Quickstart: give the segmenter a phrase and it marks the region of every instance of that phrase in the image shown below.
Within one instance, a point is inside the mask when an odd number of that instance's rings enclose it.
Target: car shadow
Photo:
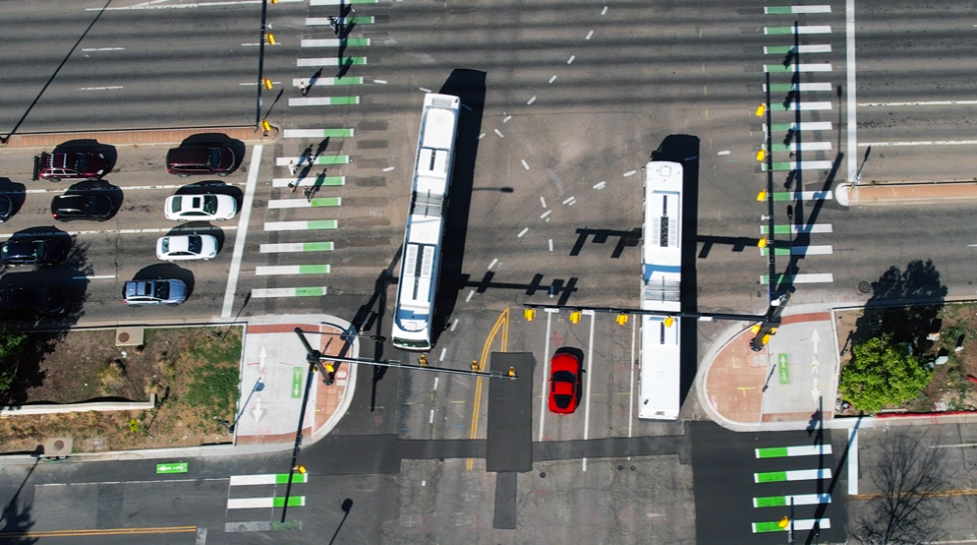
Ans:
[[[153,280],[174,279],[183,281],[186,285],[187,289],[187,300],[192,295],[195,282],[193,272],[182,268],[173,263],[158,263],[143,268],[136,273],[131,280],[137,281],[142,280]]]
[[[103,144],[94,139],[78,139],[64,142],[56,146],[53,151],[56,152],[93,152],[103,154],[106,164],[105,175],[109,174],[114,168],[118,157],[118,152],[114,146],[107,144]]]
[[[193,234],[208,235],[214,236],[217,241],[218,256],[224,245],[226,236],[223,229],[206,222],[187,222],[171,229],[163,236],[177,236]]]
[[[206,180],[184,185],[176,191],[174,195],[206,195],[204,194],[227,195],[235,199],[239,211],[241,210],[243,202],[243,190],[235,185],[229,184],[220,180]]]
[[[229,148],[233,151],[235,158],[235,163],[232,172],[237,170],[241,165],[247,149],[245,144],[241,141],[230,137],[222,133],[201,133],[192,135],[182,141],[179,147],[200,147],[221,146]]]
[[[12,206],[10,216],[14,216],[24,204],[26,197],[26,185],[16,182],[14,182],[8,178],[4,177],[0,177],[0,194],[3,194],[10,198]]]

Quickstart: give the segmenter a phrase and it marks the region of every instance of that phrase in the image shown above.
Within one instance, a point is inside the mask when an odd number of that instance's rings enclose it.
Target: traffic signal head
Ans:
[[[270,79],[266,78],[264,79],[263,80],[263,84],[266,89],[271,90],[273,87],[272,81]]]

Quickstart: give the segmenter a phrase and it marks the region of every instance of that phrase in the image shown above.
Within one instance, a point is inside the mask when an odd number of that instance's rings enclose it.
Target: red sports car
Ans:
[[[571,353],[562,352],[554,355],[551,361],[550,370],[548,407],[551,412],[561,414],[569,414],[574,412],[578,406],[581,390],[581,364],[579,359]]]

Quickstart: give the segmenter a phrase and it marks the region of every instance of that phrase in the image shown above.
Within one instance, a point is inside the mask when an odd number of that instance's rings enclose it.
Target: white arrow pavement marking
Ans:
[[[263,343],[259,352],[259,359],[260,361],[259,366],[259,370],[263,370],[265,366],[265,362],[267,358],[267,354],[265,345]]]
[[[821,395],[818,382],[819,382],[817,377],[812,378],[812,383],[811,394],[814,402],[817,403]]]
[[[811,338],[811,340],[813,347],[813,353],[818,355],[818,349],[820,338],[817,329],[814,329],[814,332]]]
[[[255,406],[252,412],[252,416],[255,422],[256,423],[260,422],[265,412],[262,407],[263,403],[260,394],[259,394],[255,402]]]

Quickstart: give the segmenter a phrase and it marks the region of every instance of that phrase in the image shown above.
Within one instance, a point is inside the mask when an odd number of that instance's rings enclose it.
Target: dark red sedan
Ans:
[[[107,172],[107,163],[104,154],[92,152],[64,152],[56,151],[52,153],[43,152],[35,158],[34,173],[33,180],[44,179],[58,182],[62,179],[101,179]]]
[[[551,361],[550,370],[548,405],[550,411],[559,414],[572,414],[578,406],[581,392],[581,362],[576,356],[570,353],[562,352],[554,355]]]

